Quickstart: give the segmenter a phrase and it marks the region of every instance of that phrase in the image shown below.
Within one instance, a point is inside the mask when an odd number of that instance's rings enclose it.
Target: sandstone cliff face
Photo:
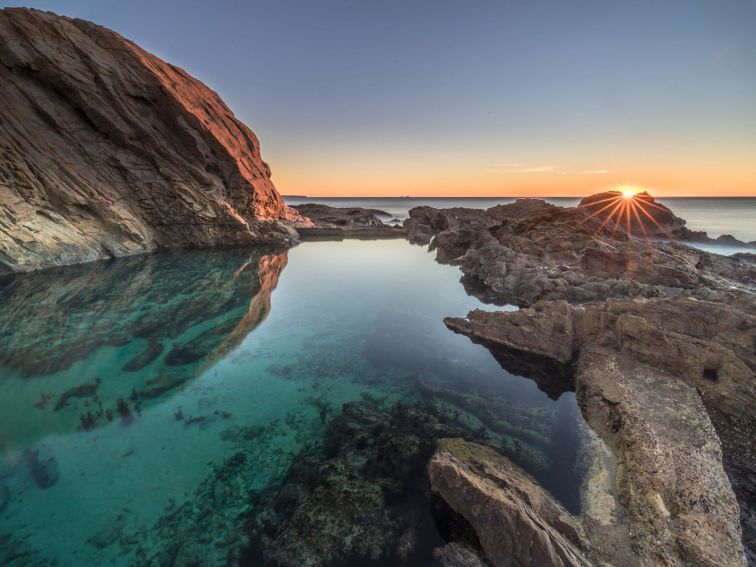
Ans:
[[[303,220],[297,213],[287,208],[271,181],[269,167],[261,158],[258,140],[213,91],[181,69],[164,62],[114,32],[91,23],[28,9],[0,9],[0,272],[27,271],[52,266],[128,255],[164,247],[184,247],[289,241],[294,234],[280,220]]]

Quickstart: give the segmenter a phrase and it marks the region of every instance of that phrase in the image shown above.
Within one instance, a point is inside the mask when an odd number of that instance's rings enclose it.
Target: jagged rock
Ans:
[[[344,228],[387,227],[378,216],[389,217],[388,213],[380,210],[351,207],[344,208],[312,203],[292,206],[302,215],[310,219],[316,227],[325,228]]]
[[[446,325],[490,347],[505,367],[525,353],[545,359],[569,369],[569,379],[562,384],[564,390],[575,388],[586,420],[613,448],[620,462],[616,478],[620,502],[628,513],[633,543],[639,557],[663,565],[744,565],[735,489],[740,502],[745,545],[753,549],[753,473],[756,463],[752,441],[756,432],[756,421],[751,406],[756,393],[756,360],[753,355],[756,324],[756,309],[753,299],[738,300],[731,305],[680,298],[670,299],[611,301],[581,306],[545,301],[513,313],[472,311],[467,319],[447,318]]]
[[[260,242],[291,242],[297,235],[280,220],[306,221],[286,206],[270,179],[270,167],[261,159],[258,140],[213,91],[181,69],[163,61],[110,30],[92,23],[36,10],[9,8],[0,11],[0,272],[27,271],[46,267],[130,255],[159,248],[241,244]]]
[[[630,211],[620,219],[624,229],[625,223],[629,223],[630,230],[637,235],[645,234],[651,237],[681,237],[687,234],[686,221],[678,217],[667,207],[659,203],[647,192],[643,191],[632,196],[632,200],[639,205],[637,215]],[[622,207],[625,197],[621,191],[608,191],[589,196],[581,200],[578,206],[595,215],[602,223],[606,220],[613,225],[612,212],[616,215],[618,206]]]
[[[303,239],[308,239],[375,238],[398,238],[405,236],[405,231],[400,227],[385,224],[379,217],[389,217],[388,213],[375,209],[355,208],[338,208],[320,204],[304,204],[292,207],[312,222],[313,226],[303,226],[297,225],[296,229]]]
[[[442,439],[428,466],[432,489],[441,495],[450,506],[470,523],[477,533],[486,556],[492,565],[537,565],[545,567],[582,566],[590,564],[586,551],[588,543],[580,525],[547,493],[530,477],[507,459],[490,449],[458,439]]]
[[[756,268],[740,259],[711,254],[676,243],[656,243],[641,239],[629,239],[626,230],[618,225],[617,232],[602,227],[601,216],[590,216],[589,207],[561,208],[536,199],[518,199],[515,203],[496,206],[489,210],[414,208],[405,224],[410,241],[431,244],[440,262],[459,265],[464,274],[463,282],[470,292],[494,302],[527,305],[541,299],[563,299],[582,302],[614,297],[655,297],[684,294],[706,299],[737,296],[756,284]],[[666,223],[671,228],[677,224],[676,220]]]
[[[633,546],[637,555],[657,565],[688,567],[693,566],[745,565],[736,498],[723,467],[720,442],[699,396],[693,387],[651,367],[639,364],[629,357],[619,357],[598,347],[586,349],[580,358],[578,370],[578,399],[589,422],[613,448],[619,460],[616,480],[619,500],[627,512]]]

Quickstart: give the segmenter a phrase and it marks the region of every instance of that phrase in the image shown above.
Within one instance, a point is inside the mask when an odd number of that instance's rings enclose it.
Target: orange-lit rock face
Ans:
[[[163,247],[288,241],[291,233],[277,221],[301,218],[285,206],[270,178],[270,169],[260,156],[259,142],[251,130],[237,119],[216,93],[184,71],[165,62],[108,29],[89,23],[34,10],[8,9],[0,10],[0,272],[24,270],[130,254]]]

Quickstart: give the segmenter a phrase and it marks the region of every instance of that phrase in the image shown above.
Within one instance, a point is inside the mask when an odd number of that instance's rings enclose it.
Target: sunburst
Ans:
[[[596,229],[596,233],[601,232],[613,220],[611,234],[614,235],[620,227],[624,225],[628,240],[633,238],[632,229],[633,221],[637,224],[644,239],[650,240],[646,226],[646,222],[650,222],[672,241],[674,237],[656,219],[649,211],[654,208],[664,212],[668,210],[653,202],[652,197],[640,187],[625,185],[617,188],[611,196],[584,204],[579,205],[579,208],[598,208],[580,222],[582,224],[604,212],[605,216],[601,223]]]

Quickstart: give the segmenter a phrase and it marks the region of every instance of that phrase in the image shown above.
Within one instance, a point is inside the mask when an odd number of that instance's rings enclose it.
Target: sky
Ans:
[[[756,0],[665,0],[621,2],[607,0],[519,1],[427,0],[294,0],[200,2],[193,0],[48,0],[23,4],[104,24],[173,64],[179,65],[211,87],[260,138],[264,158],[271,166],[276,187],[284,194],[316,196],[578,196],[626,184],[647,188],[655,195],[756,196]]]

